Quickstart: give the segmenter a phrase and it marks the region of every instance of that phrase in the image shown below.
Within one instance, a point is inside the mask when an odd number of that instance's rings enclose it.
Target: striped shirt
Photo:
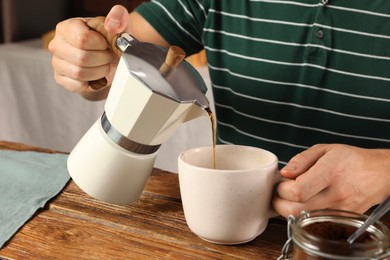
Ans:
[[[251,145],[268,149],[278,156],[281,164],[285,164],[292,156],[317,143],[342,143],[367,148],[390,148],[390,0],[384,0],[211,0],[154,0],[140,6],[137,10],[169,43],[183,47],[190,55],[205,47],[216,109],[218,142]]]

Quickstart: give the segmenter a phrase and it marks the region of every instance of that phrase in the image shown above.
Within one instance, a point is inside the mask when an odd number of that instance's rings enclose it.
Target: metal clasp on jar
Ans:
[[[293,238],[292,235],[291,224],[295,221],[295,217],[291,215],[288,217],[287,232],[287,240],[284,245],[282,249],[281,255],[276,259],[279,260],[291,260],[293,259],[291,255],[290,257],[290,253],[292,253]]]

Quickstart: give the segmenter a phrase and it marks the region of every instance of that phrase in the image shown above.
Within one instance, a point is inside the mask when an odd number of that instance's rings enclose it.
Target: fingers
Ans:
[[[87,91],[89,88],[89,83],[76,80],[70,78],[57,73],[58,72],[54,71],[54,78],[56,82],[60,85],[65,87],[68,90],[77,93],[81,93]]]
[[[88,51],[84,49],[80,49],[67,43],[63,39],[59,38],[61,39],[56,39],[56,45],[61,45],[62,47],[55,50],[55,51],[51,48],[57,58],[65,60],[71,64],[81,67],[93,67],[100,66],[104,64],[107,64],[113,61],[113,56],[111,51],[107,50],[92,50]],[[54,42],[50,44],[54,45]],[[69,55],[70,52],[73,55]]]
[[[91,67],[82,67],[75,65],[72,64],[62,59],[56,58],[58,57],[53,57],[52,61],[52,65],[57,68],[56,73],[60,75],[63,75],[72,79],[82,81],[87,81],[96,80],[98,76],[102,77],[107,75],[110,71],[110,64],[104,64],[99,66]]]
[[[125,31],[128,25],[129,15],[128,10],[124,7],[120,5],[115,5],[110,11],[107,16],[105,22],[105,27],[106,31],[112,34],[117,34],[121,33]]]
[[[109,48],[107,41],[102,35],[88,27],[83,19],[77,18],[66,20],[58,24],[56,28],[56,33],[54,38],[49,45],[49,50],[53,53],[52,64],[54,72],[54,77],[57,83],[62,86],[71,91],[79,93],[83,93],[87,91],[91,91],[88,81],[99,79],[108,75],[113,64],[117,62],[117,58]]]
[[[306,204],[298,202],[292,202],[281,199],[279,196],[275,196],[272,202],[272,205],[275,211],[279,213],[279,214],[287,219],[289,215],[298,216],[300,212],[304,211],[305,210],[309,210]]]
[[[284,199],[290,201],[300,202],[304,203],[319,193],[327,188],[331,183],[331,179],[329,175],[321,172],[307,172],[305,175],[299,176],[296,180],[292,180],[286,181],[279,183],[277,190],[279,196]]]
[[[328,171],[331,167],[326,164],[330,163],[322,158],[332,146],[328,145],[316,145],[301,153],[292,158],[288,164],[281,170],[281,174],[289,180],[279,183],[277,190],[278,195],[275,199],[274,206],[278,212],[287,214],[287,212],[296,214],[303,210],[308,210],[308,208],[315,208],[319,206],[324,206],[325,200],[320,194],[325,194],[327,189],[332,184],[332,175]],[[321,202],[321,197],[324,200]]]
[[[112,53],[108,48],[108,44],[103,36],[96,32],[88,28],[86,24],[80,19],[72,19],[65,21],[58,24],[56,30],[56,35],[49,45],[49,49],[53,54],[54,57],[61,59],[73,65],[81,67],[94,67],[103,65],[112,62],[114,58]]]
[[[61,39],[68,44],[76,48],[86,50],[104,50],[108,49],[108,44],[103,36],[96,32],[92,30],[88,27],[83,19],[73,18],[60,22],[56,27],[56,31],[55,40]],[[52,44],[52,50],[59,51],[59,44]]]
[[[292,201],[284,199],[277,195],[274,198],[272,203],[275,210],[281,215],[287,218],[290,214],[296,216],[302,211],[308,211],[328,208],[352,211],[360,213],[363,213],[368,210],[371,206],[375,204],[366,194],[359,194],[359,191],[354,190],[353,183],[352,186],[347,184],[342,180],[335,180],[336,185],[328,186],[328,187],[306,201]]]
[[[334,196],[328,190],[324,190],[314,198],[304,202],[300,202],[290,201],[283,199],[277,196],[273,199],[273,206],[276,211],[282,216],[286,218],[290,215],[296,216],[303,211],[307,211],[327,208],[331,207],[328,204],[331,199],[329,196]]]
[[[288,178],[294,178],[310,169],[318,160],[320,158],[330,149],[330,145],[324,145],[320,144],[312,147],[298,154],[291,159],[285,167],[281,169],[281,173],[283,177]]]
[[[302,210],[306,211],[320,209],[329,208],[353,211],[363,213],[373,205],[378,202],[378,198],[383,198],[383,196],[388,196],[388,181],[390,178],[388,174],[389,164],[385,163],[386,161],[390,163],[389,151],[385,149],[364,149],[346,145],[336,144],[325,144],[314,146],[291,159],[289,163],[295,167],[284,169],[283,176],[297,176],[295,179],[281,182],[277,188],[277,193],[273,201],[273,205],[275,210],[285,217],[291,214],[295,215],[299,214]]]

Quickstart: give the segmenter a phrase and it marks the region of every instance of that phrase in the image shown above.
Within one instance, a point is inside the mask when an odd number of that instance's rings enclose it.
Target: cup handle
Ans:
[[[281,182],[289,180],[281,175],[280,171],[278,170],[275,175],[274,184],[273,193],[273,197],[276,193],[277,189],[277,185]],[[275,217],[280,216],[279,212],[278,214],[270,205],[270,209],[268,213],[268,218],[271,218]]]

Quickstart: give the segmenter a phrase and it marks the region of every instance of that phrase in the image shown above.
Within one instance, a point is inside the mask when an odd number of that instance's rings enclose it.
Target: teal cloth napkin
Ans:
[[[50,154],[37,152],[0,150],[0,249],[15,233],[25,222],[29,220],[38,209],[44,207],[47,201],[59,193],[64,187],[70,178],[67,168],[66,163],[68,155],[62,154]]]

